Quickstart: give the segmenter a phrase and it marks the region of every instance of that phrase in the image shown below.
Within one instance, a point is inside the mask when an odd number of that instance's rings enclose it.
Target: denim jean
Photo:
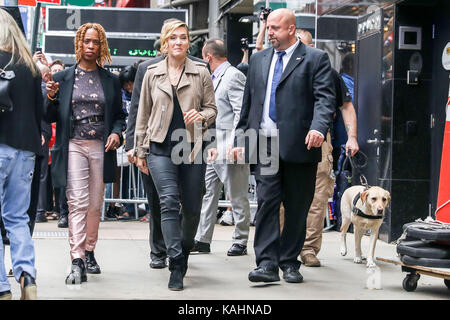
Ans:
[[[26,272],[36,279],[35,258],[34,244],[31,237],[30,230],[28,225],[29,219],[27,212],[30,202],[31,183],[33,178],[35,159],[34,153],[27,151],[18,150],[9,146],[4,144],[0,144],[0,196],[1,214],[7,234],[10,240],[10,248],[14,277],[19,282],[22,272]],[[0,246],[0,292],[11,290],[7,277],[4,262],[4,247],[2,243]]]

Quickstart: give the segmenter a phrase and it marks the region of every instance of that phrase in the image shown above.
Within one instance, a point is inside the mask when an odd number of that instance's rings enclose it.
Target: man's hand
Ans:
[[[349,137],[346,144],[346,155],[350,149],[351,153],[352,158],[359,150],[359,146],[356,138],[354,137]]]
[[[142,172],[147,175],[149,175],[149,172],[146,159],[144,158],[136,158],[136,165],[139,169]]]
[[[46,90],[48,95],[52,98],[54,98],[57,93],[59,89],[59,82],[55,82],[51,80],[46,83]]]
[[[38,61],[45,66],[48,66],[48,62],[45,56],[42,52],[38,51],[36,51],[33,56],[33,61],[38,62]]]
[[[321,147],[322,144],[324,140],[324,137],[319,133],[315,131],[309,131],[307,135],[305,141],[306,146],[307,144],[307,149],[309,150],[313,147],[317,147],[315,148]]]
[[[201,116],[199,112],[194,109],[190,110],[190,111],[183,114],[185,124],[187,125],[191,124],[195,122],[201,122],[203,121],[203,117]]]
[[[41,135],[41,145],[43,146],[45,143],[45,139],[43,135]]]
[[[113,133],[108,136],[106,145],[105,146],[105,152],[107,152],[111,150],[116,150],[120,145],[120,138],[118,134],[114,133]]]
[[[235,148],[228,147],[227,150],[227,159],[233,162],[237,160],[243,160],[244,158],[244,151],[245,151],[244,147],[233,147]]]
[[[212,163],[210,162],[214,162],[217,158],[218,156],[218,152],[216,148],[211,148],[209,149],[208,150],[208,155],[207,162]]]
[[[134,164],[136,161],[136,157],[134,155],[134,151],[133,149],[128,151],[127,152],[127,156],[129,163]]]

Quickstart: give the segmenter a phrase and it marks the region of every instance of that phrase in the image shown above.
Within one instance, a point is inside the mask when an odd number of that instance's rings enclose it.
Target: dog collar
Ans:
[[[360,209],[356,207],[356,205],[359,199],[360,199],[361,193],[358,193],[355,197],[353,201],[353,213],[357,215],[358,216],[369,219],[382,219],[383,217],[383,215],[367,215],[360,210]]]

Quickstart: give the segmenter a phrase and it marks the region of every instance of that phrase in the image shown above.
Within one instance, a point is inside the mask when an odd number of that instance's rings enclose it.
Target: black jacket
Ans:
[[[13,111],[0,114],[0,143],[5,144],[16,149],[30,151],[39,156],[43,156],[43,151],[41,145],[41,122],[43,110],[43,98],[41,90],[41,82],[42,80],[40,75],[33,77],[31,70],[26,67],[26,65],[13,63],[6,68],[6,70],[13,70],[16,77],[12,80],[10,95],[13,102]],[[4,68],[11,58],[11,54],[0,50],[0,68]]]
[[[56,138],[55,143],[51,151],[52,163],[51,169],[52,177],[52,181],[55,187],[65,187],[67,183],[68,155],[68,145],[73,131],[72,112],[71,100],[72,96],[76,65],[54,74],[53,77],[54,81],[59,83],[59,90],[55,100],[51,101],[46,96],[45,111],[47,118],[50,123],[56,122]],[[125,127],[125,114],[122,107],[121,88],[118,77],[103,68],[99,67],[99,73],[105,97],[105,110],[104,121],[105,125],[104,144],[111,133],[115,133],[122,137],[122,132]],[[104,160],[103,179],[105,183],[110,183],[115,181],[115,168],[117,167],[116,150],[111,150],[104,154]]]
[[[301,163],[312,163],[321,161],[321,148],[312,148],[308,151],[305,144],[305,139],[309,130],[316,130],[322,133],[325,137],[332,120],[332,116],[335,111],[335,91],[331,73],[331,68],[328,56],[324,51],[307,46],[299,42],[288,63],[283,73],[276,91],[276,107],[277,125],[279,132],[279,146],[280,158],[286,162]],[[250,60],[240,119],[237,128],[245,131],[249,129],[259,130],[263,114],[263,107],[265,99],[269,70],[274,52],[272,47],[252,55]],[[256,145],[252,144],[249,148],[250,159],[255,159]],[[238,144],[244,143],[239,139]]]

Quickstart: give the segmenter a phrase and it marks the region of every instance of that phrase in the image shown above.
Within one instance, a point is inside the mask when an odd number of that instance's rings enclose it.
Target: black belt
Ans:
[[[74,123],[77,124],[90,124],[100,122],[104,120],[104,117],[102,116],[93,116],[79,120],[74,120]]]

